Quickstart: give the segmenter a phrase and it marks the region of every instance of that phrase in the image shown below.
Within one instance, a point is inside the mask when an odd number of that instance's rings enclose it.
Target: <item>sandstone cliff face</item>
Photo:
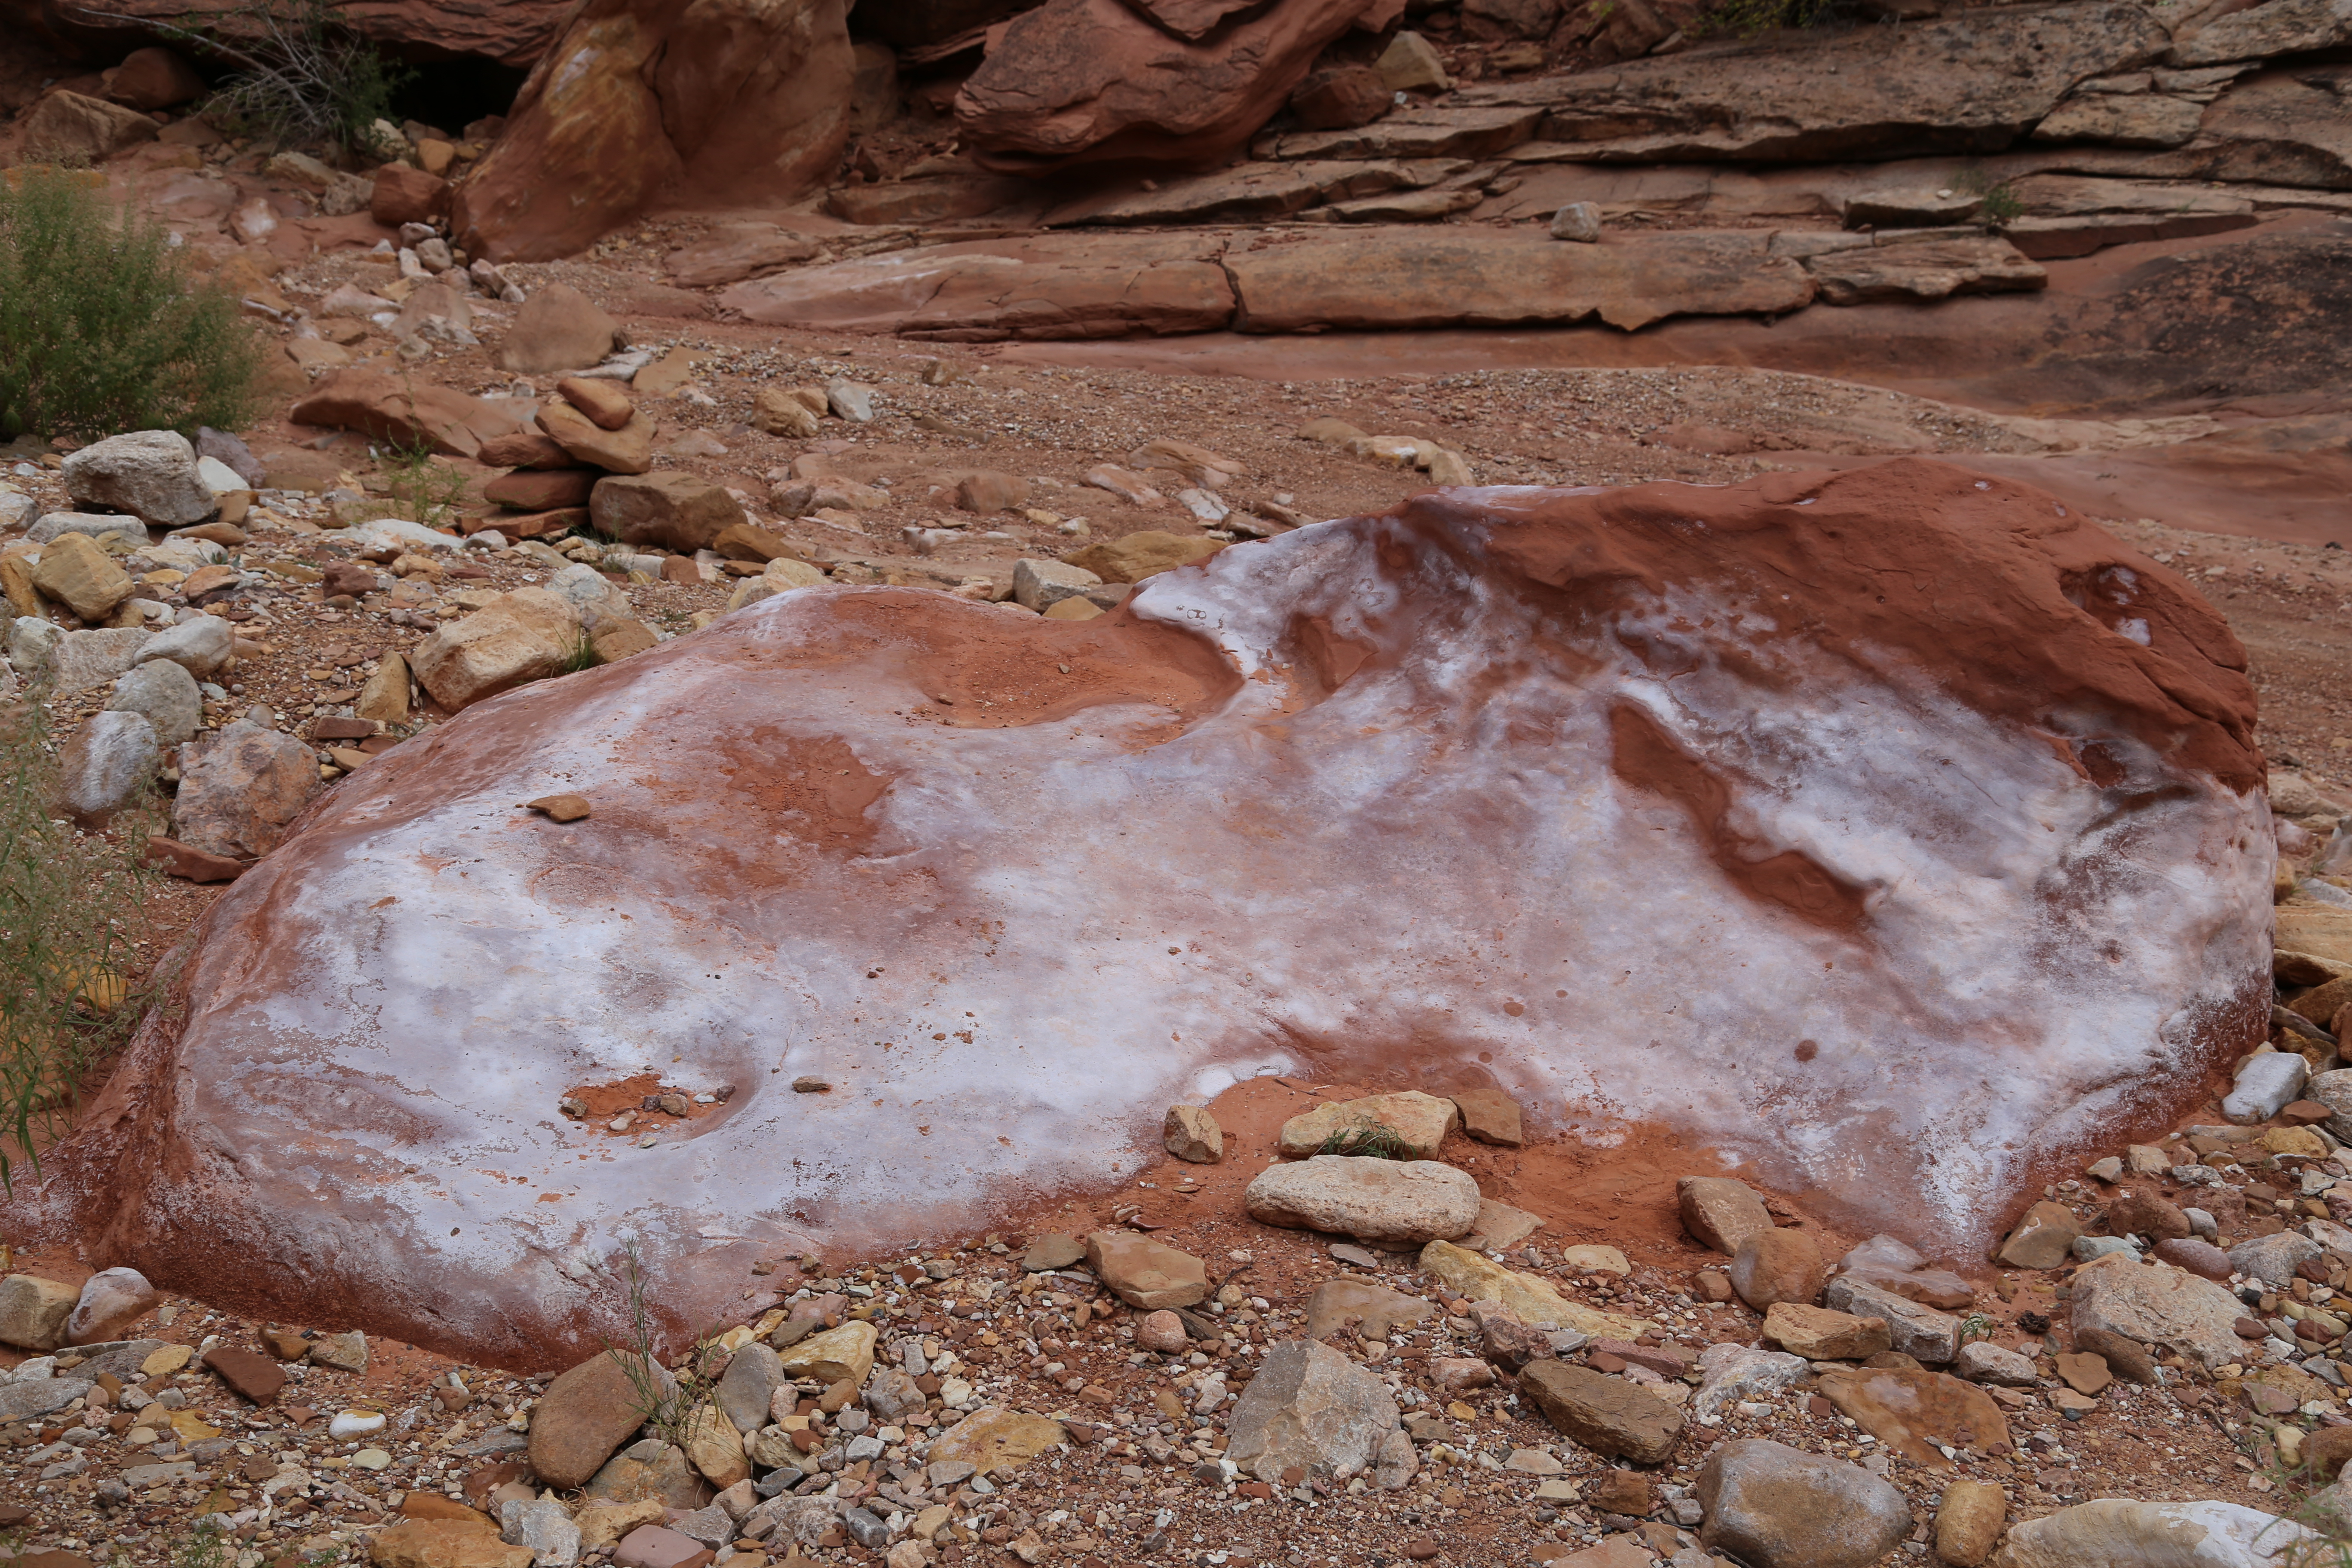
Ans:
[[[496,261],[547,259],[575,253],[656,200],[712,206],[782,205],[822,184],[833,173],[847,134],[854,65],[842,0],[695,0],[680,6],[649,0],[587,0],[524,84],[500,142],[457,191],[453,221],[467,247]]]
[[[681,1323],[712,1321],[758,1258],[964,1234],[1045,1190],[1110,1181],[1157,1156],[1163,1110],[1258,1073],[1492,1073],[1550,1134],[1611,1139],[1630,1125],[1738,1157],[1829,1211],[1961,1252],[1989,1239],[2006,1199],[2122,1121],[2187,1103],[2267,1019],[2272,849],[2242,651],[2215,612],[2172,576],[2035,490],[1915,459],[1839,476],[1774,475],[1732,488],[1433,491],[1386,513],[1310,527],[1151,579],[1115,615],[1067,624],[910,591],[815,590],[772,598],[625,663],[484,701],[346,782],[212,909],[178,1010],[160,1010],[82,1129],[45,1163],[47,1213],[161,1282],[447,1346],[509,1364],[564,1364],[620,1329],[608,1263],[632,1237]],[[558,1109],[645,1071],[709,1102],[650,1142]],[[516,805],[562,791],[593,802],[589,819],[560,826]]]

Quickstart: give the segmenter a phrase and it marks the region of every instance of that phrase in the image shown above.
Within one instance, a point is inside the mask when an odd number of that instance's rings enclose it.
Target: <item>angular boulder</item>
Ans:
[[[686,554],[710,548],[729,530],[748,526],[744,509],[725,488],[708,479],[676,470],[610,477],[597,481],[590,500],[590,516],[598,531],[625,543],[667,550]]]
[[[2223,1285],[2161,1262],[2144,1262],[2126,1252],[2100,1257],[2083,1266],[2073,1279],[2072,1321],[2077,1334],[2092,1330],[2116,1334],[2145,1345],[2160,1345],[2214,1368],[2237,1361],[2245,1353],[2245,1342],[2235,1335],[2235,1323],[2245,1312],[2243,1303]]]
[[[1202,26],[1172,31],[1146,7],[1110,0],[1050,0],[1011,23],[992,44],[985,60],[959,90],[954,107],[960,133],[985,168],[1032,174],[1079,163],[1145,160],[1198,164],[1214,161],[1240,147],[1282,107],[1325,47],[1360,22],[1377,31],[1402,11],[1398,0],[1292,0],[1272,6],[1201,6]]]
[[[1377,1463],[1383,1443],[1399,1431],[1400,1411],[1391,1389],[1379,1378],[1320,1342],[1293,1341],[1278,1344],[1267,1352],[1231,1415],[1225,1457],[1256,1479],[1280,1484],[1286,1470],[1296,1468],[1322,1480],[1341,1485]]]
[[[41,100],[24,121],[24,151],[37,161],[71,165],[98,163],[122,151],[155,138],[160,131],[154,119],[126,107],[60,89]]]
[[[128,513],[154,527],[175,528],[202,522],[218,510],[216,500],[199,474],[196,452],[186,437],[170,430],[152,430],[116,436],[78,449],[64,459],[63,474],[68,493],[78,504],[98,510]]]
[[[831,176],[847,134],[854,68],[844,0],[709,0],[686,7],[658,0],[589,0],[576,10],[516,97],[500,140],[455,193],[452,226],[467,250],[498,262],[547,260],[578,252],[656,199],[709,208],[785,205]]]
[[[584,638],[579,616],[569,601],[546,588],[526,587],[501,595],[465,617],[441,626],[406,656],[415,678],[442,707],[456,710],[524,684],[556,675],[578,654]]]
[[[290,824],[322,785],[311,750],[289,736],[242,720],[224,727],[189,760],[190,746],[182,748],[182,780],[173,805],[173,836],[177,841],[210,854],[243,859],[268,855],[284,840]]]
[[[1709,1551],[1727,1551],[1759,1568],[1871,1568],[1895,1551],[1914,1528],[1910,1509],[1903,1494],[1885,1479],[1850,1463],[1767,1440],[1741,1439],[1717,1446],[1699,1473],[1694,1492],[1707,1515],[1699,1538]]]
[[[889,587],[780,595],[646,652],[484,704],[377,758],[212,905],[184,979],[188,1006],[149,1026],[108,1094],[8,1208],[18,1237],[92,1235],[159,1283],[525,1364],[566,1365],[629,1331],[606,1271],[632,1238],[661,1290],[666,1336],[719,1319],[756,1260],[981,1230],[1042,1191],[1103,1187],[1159,1160],[1166,1106],[1249,1074],[1492,1081],[1576,1131],[1641,1121],[1927,1251],[1979,1256],[2040,1173],[2104,1149],[2102,1130],[2182,1110],[2268,1027],[2273,858],[2244,658],[2220,616],[2171,574],[2038,490],[1908,458],[1836,475],[1776,473],[1723,488],[1430,491],[1382,514],[1297,530],[1143,583],[1116,615],[1069,624]],[[650,1058],[680,1087],[736,1089],[719,1112],[663,1128],[652,1151],[556,1113],[564,1095],[637,1074]],[[1536,1322],[1548,1293],[1440,1240],[1423,1261]],[[556,792],[593,799],[593,819],[562,826],[516,808]],[[566,1194],[561,1204],[515,1204],[516,1175]]]

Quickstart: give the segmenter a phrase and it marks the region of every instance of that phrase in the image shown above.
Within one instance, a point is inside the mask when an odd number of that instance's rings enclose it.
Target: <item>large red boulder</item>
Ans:
[[[1243,146],[1284,104],[1326,47],[1353,26],[1378,31],[1396,19],[1403,0],[1284,0],[1254,8],[1217,0],[1050,0],[1009,23],[954,101],[964,142],[984,165],[1005,172],[1040,171],[1078,163],[1138,160],[1188,163],[1213,162]]]
[[[520,421],[471,395],[431,384],[415,384],[404,374],[353,368],[339,371],[319,383],[289,409],[289,419],[297,424],[349,430],[403,446],[425,445],[436,454],[475,458],[485,443],[519,431]]]
[[[577,252],[656,201],[703,208],[782,205],[823,184],[835,172],[848,132],[854,60],[842,0],[704,0],[688,6],[660,0],[587,0],[521,89],[499,142],[457,190],[453,224],[471,252],[498,261],[550,259]]]
[[[2244,654],[2219,615],[2170,573],[2038,490],[1914,458],[1833,476],[1777,473],[1728,488],[1444,490],[1154,575],[1109,616],[1062,623],[921,590],[810,588],[777,595],[646,653],[482,701],[344,781],[209,910],[180,978],[95,1106],[6,1218],[24,1244],[65,1239],[228,1310],[350,1325],[506,1366],[567,1366],[627,1331],[623,1247],[636,1247],[673,1334],[757,1313],[742,1293],[753,1261],[982,1233],[1045,1194],[1111,1189],[1161,1158],[1165,1107],[1265,1072],[1341,1081],[1493,1082],[1530,1110],[1532,1138],[1641,1127],[1645,1159],[1741,1163],[1857,1235],[1885,1229],[1957,1255],[1993,1239],[2009,1204],[2120,1131],[2189,1108],[2268,1023],[2273,850]],[[560,825],[520,803],[581,795],[592,815]],[[651,1074],[690,1114],[634,1113]]]

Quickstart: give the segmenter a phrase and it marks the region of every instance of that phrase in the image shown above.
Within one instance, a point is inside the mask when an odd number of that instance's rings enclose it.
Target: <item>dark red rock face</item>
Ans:
[[[1326,46],[1360,23],[1376,28],[1396,16],[1399,0],[1287,0],[1251,8],[1221,0],[1050,0],[1009,23],[955,101],[964,142],[984,165],[1008,172],[1036,172],[1079,163],[1131,160],[1203,164],[1238,149],[1279,110]]]
[[[1150,580],[1110,616],[1061,624],[919,591],[820,589],[778,595],[646,655],[487,700],[340,785],[214,906],[181,988],[13,1217],[218,1302],[365,1328],[514,1365],[565,1365],[624,1331],[615,1257],[636,1246],[678,1332],[737,1310],[754,1258],[965,1235],[1048,1193],[1111,1184],[1157,1154],[1164,1108],[1264,1071],[1452,1079],[1476,1063],[1528,1110],[1528,1137],[1603,1136],[1630,1123],[1754,1161],[1759,1175],[1940,1250],[1984,1243],[2011,1196],[2096,1139],[2189,1100],[2267,1018],[2271,846],[2242,649],[2183,584],[2039,492],[1910,459],[1837,477],[1775,475],[1736,487],[1430,492],[1388,513],[1306,528]],[[650,1083],[708,1100],[609,1125]],[[589,818],[562,826],[520,804],[566,792],[593,802]]]

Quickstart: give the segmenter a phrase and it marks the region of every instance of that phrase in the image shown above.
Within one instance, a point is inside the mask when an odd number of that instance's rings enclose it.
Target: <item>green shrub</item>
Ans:
[[[39,708],[29,703],[0,715],[0,1135],[19,1151],[34,1151],[69,1120],[84,1076],[122,1047],[145,1007],[136,942],[144,930],[142,906],[156,875],[142,864],[147,822],[135,816],[120,816],[108,835],[85,834],[51,816],[58,785]],[[13,1167],[5,1148],[0,1146],[0,1186],[10,1182]]]
[[[394,445],[381,458],[387,485],[386,493],[394,504],[393,514],[434,529],[454,528],[468,480],[465,473],[436,460],[430,444],[421,439],[409,446]]]
[[[232,429],[248,423],[256,408],[262,348],[231,297],[192,279],[173,254],[169,235],[158,224],[117,211],[85,174],[30,166],[0,180],[0,436],[33,434],[98,438],[129,430],[175,428],[190,434],[200,424]]]
[[[416,74],[411,68],[388,63],[376,46],[349,27],[326,0],[254,0],[250,3],[208,14],[203,24],[149,25],[231,71],[225,84],[203,107],[206,118],[221,128],[268,137],[284,147],[327,142],[349,151],[371,151],[377,120],[390,117],[394,96]]]

